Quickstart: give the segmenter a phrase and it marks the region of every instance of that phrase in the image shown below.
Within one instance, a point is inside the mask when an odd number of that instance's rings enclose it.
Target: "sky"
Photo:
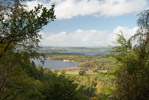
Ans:
[[[43,46],[59,46],[80,47],[98,47],[105,46],[114,45],[114,42],[117,37],[117,34],[123,33],[126,39],[128,39],[135,34],[138,28],[137,24],[138,14],[144,10],[149,8],[149,0],[32,0],[32,1],[25,2],[28,7],[28,9],[32,9],[39,4],[41,4],[46,7],[49,8],[51,7],[51,4],[55,4],[55,10],[56,20],[51,22],[46,26],[43,29],[39,34],[41,34],[43,38],[41,40],[40,45]]]

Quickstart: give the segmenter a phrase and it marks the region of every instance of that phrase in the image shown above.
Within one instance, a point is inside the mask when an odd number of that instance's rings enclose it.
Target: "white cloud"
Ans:
[[[116,36],[114,36],[115,35],[117,35],[119,33],[123,33],[124,37],[128,40],[129,38],[135,34],[139,27],[135,27],[132,29],[131,29],[127,27],[118,26],[113,32],[111,35],[114,35],[113,36],[114,38],[114,40]]]
[[[121,32],[124,36],[126,40],[130,39],[130,37],[131,37],[136,33],[139,28],[140,27],[135,27],[131,29],[131,28],[119,26],[117,27],[113,30],[113,33],[109,35],[108,40],[107,42],[111,45],[116,45],[115,42],[115,41],[117,38],[117,34],[121,34]]]
[[[147,7],[147,1],[145,0],[105,0],[105,2],[100,5],[100,11],[101,15],[110,16],[117,16],[130,13],[137,13],[143,10]]]
[[[147,8],[148,4],[147,0],[52,0],[48,2],[45,2],[45,0],[36,0],[34,1],[28,1],[26,4],[30,7],[28,8],[32,8],[39,3],[39,4],[43,4],[46,7],[50,8],[50,5],[54,3],[55,5],[56,3],[55,9],[55,13],[57,17],[57,19],[66,19],[71,18],[77,16],[91,15],[106,16],[118,16],[131,13],[138,13],[143,10]]]
[[[134,35],[138,28],[138,27],[133,28],[131,29],[127,27],[123,27],[119,26],[118,27],[114,29],[113,33],[111,33],[111,34],[105,31],[89,30],[85,31],[87,30],[77,30],[74,32],[69,33],[65,32],[61,32],[57,34],[51,33],[47,33],[47,35],[44,33],[40,33],[43,37],[42,42],[41,40],[41,45],[44,46],[105,46],[112,45],[113,42],[116,38],[117,34],[118,34],[122,31],[124,35],[127,38],[125,39],[129,39],[132,36]]]
[[[30,1],[24,2],[26,6],[27,4],[27,8],[30,9],[34,9],[35,6],[38,6],[38,4],[44,5],[42,6],[49,8],[47,9],[51,8],[51,2],[45,3],[45,1],[43,0],[35,0],[34,1]]]

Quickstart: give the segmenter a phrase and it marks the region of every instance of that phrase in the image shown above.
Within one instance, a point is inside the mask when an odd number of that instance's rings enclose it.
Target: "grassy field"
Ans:
[[[80,75],[79,72],[82,70],[70,70],[66,71],[60,70],[62,71],[58,70],[60,71],[55,71],[59,74],[65,74],[66,76],[73,77],[78,77],[82,76],[87,77],[97,77],[103,80],[107,80],[113,78],[115,78],[113,77],[115,76],[110,73],[106,71],[108,70],[99,70],[96,72],[95,72],[91,70],[85,71],[85,74],[84,75]]]
[[[87,91],[93,95],[98,95],[102,93],[107,94],[107,95],[111,94],[114,87],[114,82],[115,78],[114,75],[113,75],[109,72],[103,70],[99,70],[96,72],[95,72],[91,70],[85,71],[85,74],[83,75],[81,75],[78,73],[82,70],[71,70],[69,71],[60,71],[57,73],[61,74],[62,74],[62,73],[66,75],[66,77],[68,77],[74,80],[75,83],[79,84],[79,89],[80,87],[81,89],[80,85],[81,86],[85,87],[86,91]]]
[[[66,68],[54,70],[53,71],[59,74],[63,74],[67,77],[68,77],[75,81],[74,82],[78,84],[78,88],[84,88],[86,92],[93,96],[93,97],[102,94],[109,95],[112,93],[115,83],[115,78],[113,73],[115,68],[114,62],[116,62],[112,59],[111,59],[110,55],[90,55],[72,54],[61,54],[55,53],[57,54],[47,54],[47,56],[51,59],[59,60],[63,60],[65,59],[70,61],[79,62],[81,64],[75,67],[70,68]],[[79,75],[80,71],[85,71],[85,74],[81,75],[80,74]],[[74,69],[77,68],[79,69]]]

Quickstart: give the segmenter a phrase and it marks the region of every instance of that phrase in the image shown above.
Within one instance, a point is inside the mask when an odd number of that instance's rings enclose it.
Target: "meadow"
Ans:
[[[75,62],[79,62],[81,64],[77,66],[76,67],[60,69],[53,70],[53,72],[59,75],[64,75],[69,78],[75,81],[73,82],[79,84],[77,89],[84,88],[85,93],[90,97],[93,97],[94,99],[99,96],[105,98],[110,95],[111,95],[114,88],[115,80],[114,72],[115,68],[115,63],[114,65],[115,60],[110,57],[110,55],[89,55],[75,54],[71,54],[53,53],[48,53],[50,54],[46,54],[48,58],[48,59],[57,60],[67,60]]]

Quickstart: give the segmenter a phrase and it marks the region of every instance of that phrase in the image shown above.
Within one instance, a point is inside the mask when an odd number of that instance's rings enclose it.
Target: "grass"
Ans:
[[[88,71],[87,70],[85,75],[82,76],[91,77],[98,77],[103,80],[109,80],[107,79],[111,78],[109,79],[114,78],[114,75],[112,75],[107,72],[100,71],[96,72],[94,72],[91,70]],[[60,71],[59,74],[62,72],[64,72],[66,76],[71,76],[69,77],[74,76],[74,77],[77,76],[75,77],[80,76],[82,75],[79,75],[79,71],[81,70],[73,70],[69,71]]]

